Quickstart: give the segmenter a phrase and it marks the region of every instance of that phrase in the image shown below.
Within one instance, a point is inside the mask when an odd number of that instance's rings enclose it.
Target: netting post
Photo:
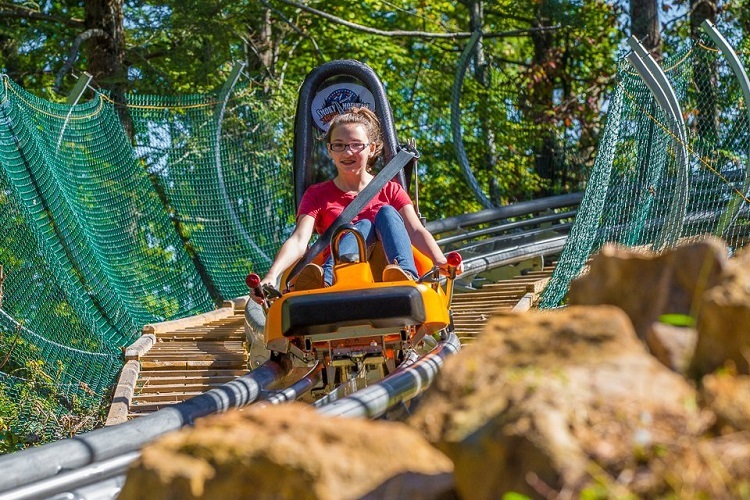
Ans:
[[[687,132],[680,106],[673,88],[659,65],[635,37],[631,36],[627,41],[632,51],[627,57],[637,71],[668,118],[668,125],[671,130],[678,166],[678,179],[674,197],[664,225],[654,245],[655,249],[674,245],[681,234],[687,208],[689,184],[687,141]]]
[[[736,53],[723,36],[709,20],[704,20],[701,27],[711,38],[727,61],[740,86],[745,102],[746,112],[748,115],[748,123],[750,123],[750,81],[741,61]],[[746,170],[742,190],[742,196],[735,194],[732,199],[719,223],[718,234],[724,237],[728,228],[732,226],[744,202],[750,187],[750,150],[746,158]]]
[[[66,103],[69,105],[76,105],[87,88],[93,77],[92,75],[86,72],[84,72],[78,79],[74,87],[71,92],[68,96]]]
[[[3,292],[3,283],[5,279],[5,277],[2,264],[0,264],[0,309],[2,306],[4,293]]]

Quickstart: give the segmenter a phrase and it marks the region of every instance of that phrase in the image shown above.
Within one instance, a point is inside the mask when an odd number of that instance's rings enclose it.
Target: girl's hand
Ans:
[[[252,273],[247,276],[245,280],[247,285],[251,289],[250,298],[255,302],[262,305],[265,301],[266,297],[261,284],[261,279],[256,273]]]
[[[440,273],[447,276],[451,276],[454,271],[456,276],[460,274],[464,271],[463,261],[461,255],[457,252],[451,252],[446,255],[446,262],[438,266],[440,270]]]

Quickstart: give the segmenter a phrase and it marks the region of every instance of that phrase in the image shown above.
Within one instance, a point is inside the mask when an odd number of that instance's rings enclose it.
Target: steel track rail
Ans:
[[[406,364],[381,381],[346,397],[331,402],[317,409],[322,415],[377,418],[399,403],[409,401],[425,390],[435,379],[446,357],[460,350],[460,343],[457,336],[451,333],[445,341],[438,343],[436,347],[422,358],[406,360]],[[72,464],[68,463],[67,472],[56,473],[46,470],[46,477],[42,477],[6,491],[0,492],[0,500],[20,500],[52,497],[85,499],[90,500],[116,497],[124,483],[125,475],[130,464],[140,456],[140,447],[164,433],[162,432],[141,439],[134,448],[107,456],[103,456],[70,470]],[[287,388],[276,392],[265,400],[264,404],[280,404],[292,401],[311,388],[322,369],[322,365],[317,365],[309,373]],[[168,411],[202,397],[202,395],[177,405],[160,410],[150,415],[119,425],[102,429],[111,431],[123,430],[132,423],[149,420],[153,422],[156,415],[173,413]],[[97,430],[79,437],[89,439]],[[242,379],[265,368],[264,364]],[[208,392],[218,391],[234,382]],[[40,457],[29,457],[24,460],[36,460]],[[40,450],[51,445],[46,445],[31,451]],[[168,430],[177,430],[180,426]]]
[[[72,471],[133,452],[162,435],[193,423],[196,418],[225,411],[230,408],[244,406],[258,400],[264,390],[289,372],[292,368],[270,361],[250,373],[184,402],[165,408],[154,413],[119,425],[99,429],[67,439],[0,457],[0,498],[16,498],[11,490],[52,478],[61,473]]]
[[[381,381],[319,408],[319,413],[330,416],[376,418],[382,416],[391,408],[400,403],[409,401],[424,391],[432,384],[443,365],[446,357],[460,351],[460,343],[458,337],[452,332],[446,340],[442,341],[430,352],[413,363],[399,369]]]

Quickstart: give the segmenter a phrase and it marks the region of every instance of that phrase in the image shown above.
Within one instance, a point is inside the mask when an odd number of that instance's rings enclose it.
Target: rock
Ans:
[[[744,375],[734,375],[727,373],[708,375],[703,378],[700,394],[704,402],[716,414],[719,426],[730,426],[733,430],[744,431],[750,431],[750,376]]]
[[[650,327],[646,337],[646,343],[652,355],[666,366],[671,369],[681,374],[687,373],[690,364],[694,353],[697,340],[697,331],[693,328],[668,325],[663,323],[655,322]]]
[[[704,375],[712,372],[730,362],[740,374],[750,375],[750,305],[750,251],[744,250],[730,261],[722,277],[721,283],[706,292],[697,325],[699,334],[694,355],[689,372],[697,379]]]
[[[717,284],[727,263],[727,248],[719,239],[709,238],[704,240],[683,245],[669,251],[659,254],[607,245],[592,259],[589,272],[571,283],[569,294],[570,305],[591,305],[606,304],[618,306],[628,314],[639,338],[645,339],[651,324],[658,321],[660,316],[666,314],[680,314],[698,317],[704,291]]]
[[[452,464],[448,458],[427,443],[421,436],[404,424],[339,418],[324,417],[302,403],[231,412],[198,420],[195,427],[170,434],[145,447],[139,460],[129,472],[119,499],[162,498],[281,498],[309,499],[352,498],[437,498],[453,491]]]
[[[661,444],[699,435],[707,426],[695,405],[696,393],[685,380],[656,361],[637,338],[628,317],[618,308],[609,306],[587,307],[574,306],[555,311],[497,315],[488,321],[484,334],[455,356],[448,359],[439,378],[407,422],[448,455],[455,464],[456,489],[462,498],[499,498],[510,490],[535,497],[578,492],[604,478],[616,492],[623,484],[616,481],[624,471],[637,469],[640,462],[653,456]]]
[[[653,457],[642,467],[632,472],[631,491],[649,493],[640,495],[635,498],[696,498],[731,499],[748,498],[750,483],[750,433],[742,432],[709,439],[678,439],[661,447],[658,454]]]

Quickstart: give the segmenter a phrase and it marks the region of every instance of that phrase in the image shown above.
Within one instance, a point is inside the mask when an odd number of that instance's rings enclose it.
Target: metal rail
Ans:
[[[359,417],[376,418],[383,415],[397,404],[411,400],[429,387],[436,377],[443,364],[446,357],[457,352],[460,348],[460,342],[455,334],[451,333],[446,340],[442,341],[429,353],[408,366],[399,369],[381,381],[358,391],[353,394],[332,402],[320,408],[319,413],[330,416]]]
[[[176,430],[188,423],[172,424],[168,430],[161,427],[133,440],[132,432],[128,432],[129,446],[122,443],[111,453],[88,453],[93,459],[66,459],[63,467],[62,459],[79,448],[78,443],[67,444],[70,440],[59,442],[66,448],[61,452],[60,447],[51,449],[55,443],[7,457],[5,465],[14,464],[15,468],[1,470],[18,475],[21,468],[52,457],[53,462],[32,476],[25,476],[22,484],[17,484],[8,489],[0,482],[0,500],[16,500],[46,498],[56,494],[58,498],[114,498],[124,483],[125,475],[130,464],[140,456],[140,448],[148,442],[171,430]],[[351,395],[329,403],[318,410],[321,414],[353,417],[360,416],[375,418],[384,414],[393,406],[410,400],[425,390],[434,380],[446,357],[460,350],[460,344],[455,334],[451,334],[427,355],[399,369],[381,381]],[[132,431],[138,423],[148,423],[148,426],[138,425],[140,431],[153,425],[160,416],[173,414],[175,410],[212,393],[221,393],[236,380],[221,387],[182,403],[126,423],[85,434],[73,439],[87,443],[91,450],[101,449],[102,440],[113,438],[113,434],[118,430],[116,440],[121,440],[123,431]],[[286,389],[276,392],[266,400],[265,404],[279,404],[292,401],[311,387],[323,365],[318,365],[300,380]],[[240,398],[246,405],[256,400],[260,394],[259,389],[251,397]],[[266,370],[267,366],[263,365],[243,378]],[[279,381],[279,371],[273,369],[274,381]],[[41,449],[46,452],[44,457],[40,456]],[[10,479],[10,483],[22,483]],[[192,412],[193,419],[199,417]]]
[[[195,419],[211,414],[223,412],[230,408],[244,406],[257,400],[266,388],[283,377],[292,368],[270,361],[250,373],[182,403],[161,410],[149,415],[115,426],[102,428],[64,440],[0,457],[0,496],[11,494],[12,490],[51,478],[61,473],[74,470],[121,456],[139,449],[144,445],[162,435],[193,423]]]
[[[496,222],[512,218],[532,215],[546,212],[550,210],[579,205],[583,197],[583,193],[579,192],[520,202],[496,208],[487,209],[472,213],[428,222],[426,228],[437,237],[443,234],[454,232],[458,234],[464,234],[467,238],[473,236],[473,232],[466,229],[471,227],[491,222]],[[438,242],[443,241],[442,236]]]
[[[584,194],[580,192],[522,202],[431,222],[426,225],[427,229],[438,238],[438,245],[445,251],[459,250],[464,260],[464,272],[455,282],[457,289],[474,290],[474,280],[486,271],[523,262],[533,257],[545,257],[559,254],[562,250]]]
[[[633,51],[628,55],[628,59],[640,75],[667,118],[667,124],[672,131],[672,140],[676,158],[678,163],[677,180],[667,220],[654,246],[657,250],[665,246],[673,246],[681,235],[687,207],[689,184],[689,155],[687,149],[688,140],[686,127],[681,108],[674,89],[662,69],[649,53],[640,43],[635,36],[631,36],[627,42]]]

